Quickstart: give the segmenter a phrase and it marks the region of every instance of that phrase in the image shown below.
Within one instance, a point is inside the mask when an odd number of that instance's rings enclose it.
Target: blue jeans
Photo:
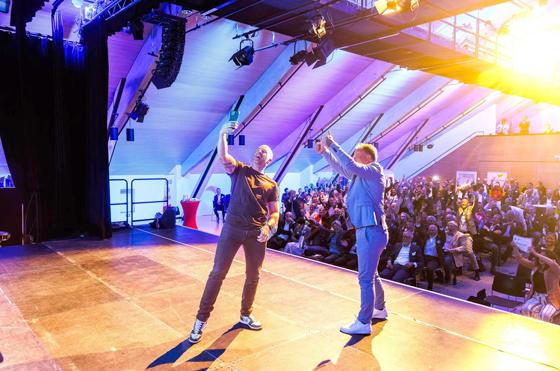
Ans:
[[[386,247],[388,240],[388,232],[380,226],[357,228],[357,235],[358,276],[361,293],[361,305],[358,320],[363,323],[371,323],[374,306],[379,310],[383,309],[385,305],[384,292],[377,270],[381,253]]]

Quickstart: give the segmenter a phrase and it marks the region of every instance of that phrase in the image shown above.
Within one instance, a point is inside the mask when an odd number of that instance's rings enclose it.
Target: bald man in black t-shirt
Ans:
[[[249,166],[235,159],[228,153],[227,138],[228,129],[232,128],[231,124],[225,124],[220,133],[218,143],[218,155],[231,179],[232,183],[231,199],[223,228],[218,243],[213,268],[209,276],[189,340],[192,344],[201,341],[202,332],[213,308],[223,282],[239,248],[242,244],[245,252],[246,270],[246,278],[243,290],[240,323],[253,330],[259,330],[263,327],[251,314],[259,279],[259,275],[265,255],[266,243],[277,227],[279,216],[278,200],[279,196],[278,186],[274,180],[264,174],[264,170],[272,160],[272,150],[266,145],[261,145],[254,154],[253,164]]]

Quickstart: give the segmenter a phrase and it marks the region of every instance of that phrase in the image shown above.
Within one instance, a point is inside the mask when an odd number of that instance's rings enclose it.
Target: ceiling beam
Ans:
[[[371,133],[376,139],[368,142],[374,142],[380,139],[395,128],[400,125],[413,115],[417,113],[424,107],[426,102],[433,99],[434,94],[436,94],[450,82],[450,80],[439,76],[434,76],[418,88],[411,92],[405,97],[387,111]],[[348,152],[351,152],[353,148],[362,135],[363,130],[361,130],[342,143],[342,147]],[[329,166],[327,162],[321,158],[318,162],[314,164],[314,173],[322,171]]]
[[[325,104],[320,116],[317,119],[311,130],[312,137],[315,138],[333,127],[355,108],[385,80],[385,75],[395,67],[385,62],[375,60],[360,73]],[[303,122],[300,126],[281,142],[273,149],[276,159],[270,166],[271,167],[288,153],[292,145],[297,140],[298,134],[302,131],[307,122]]]
[[[294,66],[290,64],[289,59],[295,50],[291,47],[287,47],[283,51],[253,85],[249,89],[244,95],[245,97],[239,109],[240,114],[239,119],[241,124],[237,134],[246,126],[247,121],[252,120],[256,114],[261,111],[263,106],[267,104],[277,91],[283,87],[299,66]],[[221,128],[229,119],[229,109],[220,121],[217,122],[207,135],[182,164],[182,168],[183,176],[190,172],[193,168],[211,152],[215,149],[219,132]]]
[[[320,114],[324,107],[325,106],[320,106],[306,124],[304,130],[300,133],[299,137],[295,143],[293,143],[292,147],[286,157],[285,155],[283,161],[275,175],[274,178],[277,184],[280,184],[286,174],[288,168],[292,161],[294,160],[301,149],[303,143]]]
[[[161,27],[157,25],[153,25],[152,31],[146,39],[140,52],[136,58],[127,75],[123,93],[116,109],[112,106],[118,102],[114,99],[108,110],[108,123],[112,123],[111,116],[114,110],[117,115],[113,122],[113,126],[118,128],[119,133],[123,130],[129,118],[129,114],[134,109],[137,100],[148,87],[153,75],[152,71],[156,68],[157,56],[161,47]],[[108,146],[108,152],[109,159],[111,159],[118,141],[109,141]]]
[[[441,132],[429,142],[433,144],[432,149],[421,152],[412,152],[401,159],[392,169],[397,179],[402,177],[411,178],[420,174],[476,136],[483,135],[489,135],[495,131],[496,113],[496,108],[488,96],[489,104],[482,105],[455,123],[449,125],[445,125],[445,130]]]

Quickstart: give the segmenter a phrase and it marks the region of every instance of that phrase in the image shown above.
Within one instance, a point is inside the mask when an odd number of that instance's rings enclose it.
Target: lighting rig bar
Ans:
[[[99,12],[92,17],[88,22],[83,24],[81,28],[83,29],[89,26],[91,23],[100,18],[103,19],[108,19],[115,16],[124,11],[141,3],[143,0],[114,0],[107,5]]]

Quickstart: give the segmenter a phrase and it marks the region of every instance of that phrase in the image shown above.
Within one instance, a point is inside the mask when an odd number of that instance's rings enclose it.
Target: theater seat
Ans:
[[[523,303],[525,296],[525,283],[517,278],[517,277],[499,272],[495,273],[492,288],[492,294],[485,299],[493,306],[497,306],[509,309],[513,309]],[[507,298],[500,296],[494,295],[495,292],[507,295]],[[511,297],[524,299],[521,301],[510,299]]]

